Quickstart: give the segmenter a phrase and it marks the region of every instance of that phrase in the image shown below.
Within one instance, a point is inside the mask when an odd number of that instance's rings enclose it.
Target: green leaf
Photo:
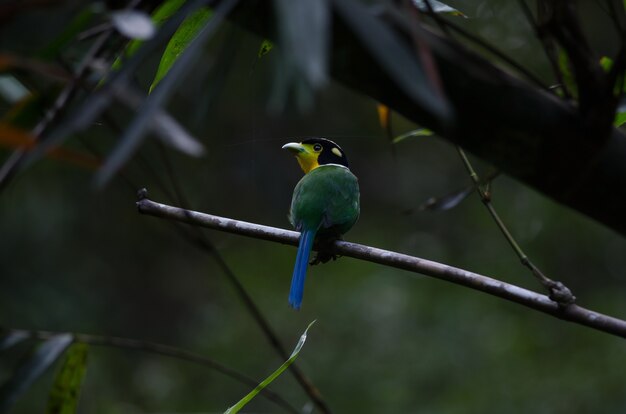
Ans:
[[[432,9],[435,13],[448,14],[461,17],[468,18],[465,14],[458,10],[446,4],[436,0],[428,0],[429,3]],[[413,0],[413,4],[422,12],[428,12],[430,11],[427,4],[426,5],[426,0]]]
[[[428,129],[424,128],[421,128],[414,130],[404,134],[398,136],[393,139],[392,143],[396,144],[408,138],[426,136],[430,136],[434,134],[434,132]]]
[[[167,0],[153,12],[151,19],[154,25],[158,27],[166,20],[174,14],[185,2],[185,0]],[[133,40],[129,42],[124,53],[124,58],[128,58],[132,56],[144,42],[141,40]],[[112,70],[116,70],[120,68],[122,63],[123,58],[119,57],[113,62]]]
[[[567,88],[575,99],[578,95],[578,93],[576,81],[572,73],[568,56],[564,50],[559,50],[558,62],[564,84],[563,86]]]
[[[310,323],[300,338],[289,359],[283,363],[280,367],[262,382],[253,390],[233,406],[226,410],[224,414],[234,414],[238,412],[260,392],[279,376],[295,361],[307,338],[307,333],[310,328],[316,321]]]
[[[88,348],[88,344],[76,343],[69,348],[67,352],[60,370],[57,374],[51,389],[46,410],[46,414],[72,414],[76,412],[81,386],[86,370]]]
[[[599,62],[601,66],[605,71],[605,72],[609,72],[611,69],[613,65],[613,60],[610,58],[606,56],[604,56],[600,58],[600,62]]]
[[[262,42],[258,52],[258,58],[261,58],[270,52],[274,45],[270,40],[266,39],[265,38]]]
[[[166,76],[172,66],[192,41],[193,41],[200,30],[211,17],[213,13],[209,8],[203,7],[196,11],[185,20],[171,38],[162,56],[154,79],[150,87],[150,93],[154,89],[159,82]]]
[[[616,113],[616,116],[614,120],[614,125],[615,127],[619,127],[624,124],[626,123],[626,107],[623,111],[619,112]]]
[[[15,402],[45,371],[67,348],[73,342],[73,336],[70,334],[59,334],[48,339],[35,349],[31,356],[19,365],[12,376],[0,388],[0,413],[5,413],[12,407]]]

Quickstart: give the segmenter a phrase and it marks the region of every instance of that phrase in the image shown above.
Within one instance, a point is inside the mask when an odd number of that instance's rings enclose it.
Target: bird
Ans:
[[[341,238],[358,220],[360,212],[360,191],[357,177],[350,171],[347,156],[338,144],[324,138],[308,138],[298,142],[287,143],[282,148],[292,152],[305,175],[294,188],[289,215],[289,220],[294,228],[301,233],[292,278],[289,296],[289,305],[296,310],[300,309],[303,296],[305,279],[310,255],[314,242],[317,236],[319,244]],[[318,251],[318,257],[310,264],[315,264],[333,259],[334,255],[322,252]]]

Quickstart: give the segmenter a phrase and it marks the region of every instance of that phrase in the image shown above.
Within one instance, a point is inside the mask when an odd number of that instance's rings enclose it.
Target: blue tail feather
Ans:
[[[316,230],[303,230],[301,234],[297,255],[292,278],[289,296],[289,304],[295,309],[299,309],[303,298],[304,285],[309,259],[316,233]]]

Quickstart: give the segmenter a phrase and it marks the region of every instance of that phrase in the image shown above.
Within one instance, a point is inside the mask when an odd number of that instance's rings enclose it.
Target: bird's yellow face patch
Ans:
[[[293,153],[305,174],[320,166],[318,160],[319,156],[323,149],[322,145],[318,144],[289,143],[283,146],[283,149],[287,149]]]

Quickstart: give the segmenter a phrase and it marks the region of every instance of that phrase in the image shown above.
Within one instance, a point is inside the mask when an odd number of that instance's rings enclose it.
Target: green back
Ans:
[[[298,231],[319,229],[319,233],[342,235],[350,229],[358,219],[360,208],[358,180],[347,168],[337,165],[322,165],[305,175],[296,186],[293,195],[290,214],[290,221]]]

